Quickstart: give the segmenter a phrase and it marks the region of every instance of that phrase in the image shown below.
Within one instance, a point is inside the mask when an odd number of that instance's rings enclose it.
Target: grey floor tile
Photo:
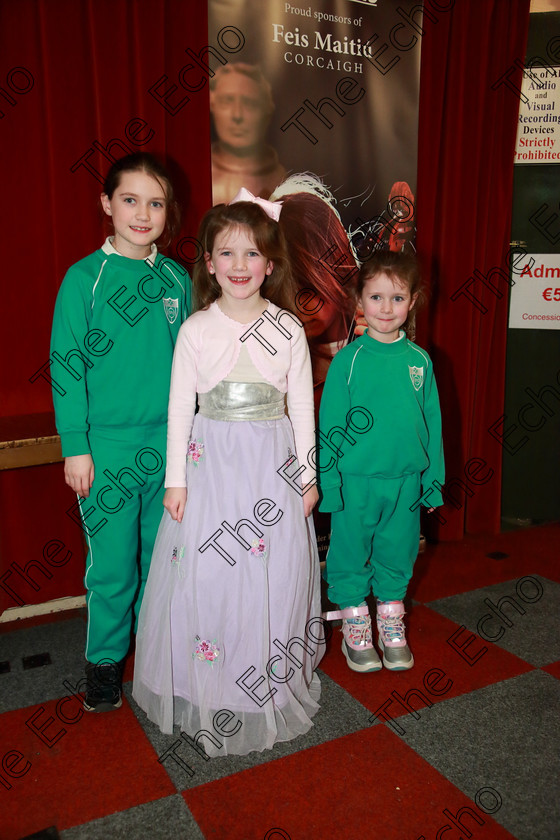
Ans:
[[[492,787],[503,801],[493,818],[520,840],[559,840],[560,802],[558,780],[560,773],[560,731],[558,713],[560,702],[560,681],[546,673],[537,670],[437,704],[417,720],[408,717],[400,720],[409,720],[403,740],[471,799],[484,787]]]
[[[517,656],[538,667],[560,660],[560,637],[559,628],[560,602],[560,584],[536,575],[532,575],[430,602],[427,606]],[[505,596],[512,600],[504,601]]]
[[[326,675],[319,671],[322,688],[320,703],[321,708],[314,719],[314,725],[309,732],[289,742],[277,744],[270,750],[262,752],[253,752],[245,756],[221,756],[206,760],[187,745],[177,748],[177,754],[186,761],[193,775],[169,758],[162,762],[177,790],[185,790],[306,749],[370,726],[368,719],[371,713]],[[179,738],[178,727],[174,736],[163,735],[157,726],[150,722],[132,698],[131,693],[132,683],[126,683],[125,694],[134,712],[158,756],[162,756]]]
[[[169,838],[180,838],[180,840],[205,840],[180,793],[176,795],[153,801],[61,832],[61,840],[169,840]]]
[[[0,660],[10,660],[11,671],[0,675],[0,713],[37,704],[57,698],[69,693],[62,683],[66,679],[74,685],[83,676],[85,661],[84,654],[86,631],[86,623],[80,616],[73,619],[26,628],[18,629],[0,635]],[[50,654],[51,664],[24,670],[21,658],[46,652]]]

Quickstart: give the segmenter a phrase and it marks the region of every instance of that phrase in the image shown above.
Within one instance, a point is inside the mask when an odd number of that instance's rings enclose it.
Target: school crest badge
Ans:
[[[169,323],[172,324],[175,322],[178,316],[178,299],[167,298],[163,298],[163,303],[165,314]]]
[[[409,366],[409,371],[411,380],[414,387],[417,392],[421,388],[423,384],[424,374],[424,367]]]

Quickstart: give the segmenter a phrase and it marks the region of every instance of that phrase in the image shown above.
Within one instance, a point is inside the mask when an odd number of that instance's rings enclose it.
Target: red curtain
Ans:
[[[426,0],[423,27],[420,98],[417,214],[419,254],[432,291],[429,304],[419,318],[418,342],[428,348],[433,358],[442,404],[447,474],[445,507],[429,517],[442,539],[460,539],[464,533],[500,531],[502,445],[487,431],[503,414],[508,293],[508,257],[512,200],[513,158],[518,112],[521,71],[513,64],[516,58],[524,62],[529,18],[529,0],[479,0]]]
[[[48,359],[51,321],[56,295],[67,267],[99,247],[105,235],[99,203],[102,180],[112,161],[130,151],[149,151],[167,160],[174,172],[184,213],[183,236],[195,236],[199,220],[211,202],[208,87],[208,74],[198,67],[183,73],[182,81],[193,89],[200,80],[200,90],[192,92],[181,85],[181,70],[194,61],[185,52],[187,47],[197,52],[208,45],[206,0],[19,0],[15,3],[0,1],[1,56],[0,95],[3,185],[10,204],[4,211],[3,297],[4,325],[0,335],[2,355],[15,363],[3,366],[3,415],[11,415],[52,409],[50,389],[43,377],[30,384],[29,379]]]
[[[0,0],[0,126],[3,190],[2,328],[0,334],[3,417],[52,411],[49,383],[37,373],[48,360],[52,315],[57,291],[68,266],[100,247],[105,235],[99,203],[102,181],[112,161],[129,151],[147,150],[165,159],[172,171],[184,214],[182,233],[170,254],[183,263],[197,255],[188,237],[195,237],[200,218],[211,203],[208,74],[187,49],[206,58],[205,48],[210,45],[228,58],[222,46],[208,43],[206,0],[19,0]],[[65,514],[76,498],[64,484],[62,464],[7,471],[0,474],[1,534],[0,609],[82,593],[83,563],[82,530]]]

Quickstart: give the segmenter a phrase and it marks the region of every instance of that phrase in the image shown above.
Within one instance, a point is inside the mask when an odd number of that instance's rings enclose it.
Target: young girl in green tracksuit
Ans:
[[[318,463],[321,496],[320,510],[332,513],[332,536],[325,566],[330,600],[341,608],[326,618],[343,618],[342,649],[351,670],[362,672],[376,671],[383,666],[372,641],[371,620],[365,600],[372,590],[377,599],[378,644],[386,669],[407,670],[415,663],[405,635],[403,602],[417,553],[420,529],[420,506],[426,498],[431,510],[443,503],[444,467],[439,400],[431,360],[427,353],[407,338],[405,330],[410,322],[421,291],[417,263],[411,255],[378,250],[361,268],[357,282],[357,293],[368,327],[364,335],[338,352],[330,366],[320,406]]]
[[[189,314],[191,291],[190,277],[180,265],[158,253],[155,241],[169,241],[178,232],[179,214],[170,179],[161,164],[148,153],[135,153],[118,160],[109,170],[101,197],[102,210],[110,217],[115,231],[100,248],[68,269],[56,301],[52,334],[50,366],[57,426],[61,438],[66,483],[78,494],[78,500],[69,513],[85,531],[89,548],[85,579],[88,611],[85,708],[90,711],[106,711],[121,706],[122,665],[129,648],[134,613],[138,614],[162,507],[166,441],[167,407],[174,345],[181,323]]]

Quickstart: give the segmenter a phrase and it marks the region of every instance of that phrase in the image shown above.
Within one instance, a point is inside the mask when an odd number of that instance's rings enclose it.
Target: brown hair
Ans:
[[[274,266],[272,273],[266,276],[260,290],[261,295],[283,309],[293,311],[295,290],[284,236],[277,222],[270,218],[257,203],[241,201],[229,205],[219,204],[206,213],[202,220],[198,235],[204,254],[211,254],[217,236],[228,228],[242,227],[247,229],[257,248],[266,259],[272,261]],[[214,275],[210,274],[205,259],[199,259],[195,265],[193,275],[194,311],[206,308],[221,296],[222,291]]]
[[[418,260],[410,254],[382,249],[374,251],[371,257],[363,263],[357,276],[356,295],[360,297],[367,281],[381,273],[386,274],[394,284],[405,286],[412,296],[417,295],[415,303],[409,313],[403,328],[412,341],[415,336],[415,317],[417,309],[424,304],[426,297],[420,274]]]
[[[122,174],[126,172],[142,172],[156,180],[164,192],[166,199],[166,223],[158,242],[161,247],[166,248],[179,232],[180,228],[180,213],[179,206],[175,198],[171,179],[165,167],[151,154],[144,152],[139,152],[127,155],[114,162],[110,168],[103,185],[103,191],[111,200],[115,190],[120,184]]]

